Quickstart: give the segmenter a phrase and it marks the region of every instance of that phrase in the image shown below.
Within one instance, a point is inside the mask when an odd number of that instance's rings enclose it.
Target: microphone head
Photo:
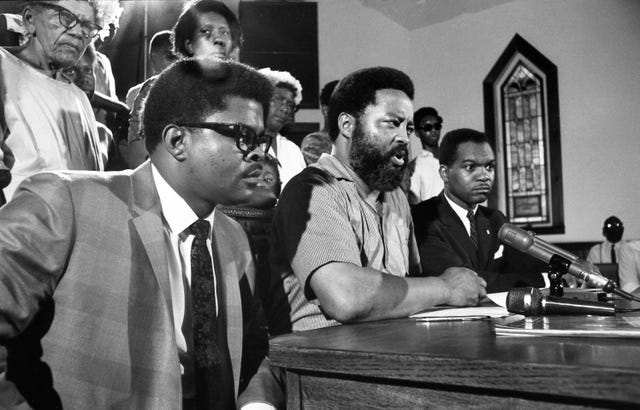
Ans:
[[[535,235],[509,223],[504,223],[499,230],[498,237],[502,242],[514,248],[523,252],[527,252],[530,247],[534,244]]]
[[[525,316],[538,315],[541,310],[542,293],[539,289],[532,287],[525,287],[521,288],[516,288],[512,289],[508,292],[506,302],[508,312],[520,314]]]

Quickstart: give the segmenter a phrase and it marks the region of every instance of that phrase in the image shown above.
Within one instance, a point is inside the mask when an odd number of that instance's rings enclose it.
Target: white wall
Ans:
[[[407,72],[410,67],[411,56],[409,38],[409,31],[376,11],[365,7],[357,0],[318,0],[319,83],[320,87],[330,81],[335,80],[356,69],[378,65],[391,65]],[[297,121],[319,122],[322,126],[322,118],[318,110],[301,110],[296,116]]]
[[[640,0],[519,0],[473,14],[466,14],[449,21],[410,32],[377,12],[363,6],[356,0],[318,0],[320,85],[358,68],[375,65],[389,65],[406,71],[416,83],[415,106],[432,105],[438,108],[445,120],[445,131],[462,126],[484,130],[482,81],[513,36],[518,33],[558,66],[563,168],[565,234],[544,237],[551,241],[576,241],[599,240],[603,220],[613,213],[621,218],[626,226],[625,238],[640,238],[640,184],[637,164],[640,160]],[[304,110],[297,118],[301,121],[317,121],[318,111]]]

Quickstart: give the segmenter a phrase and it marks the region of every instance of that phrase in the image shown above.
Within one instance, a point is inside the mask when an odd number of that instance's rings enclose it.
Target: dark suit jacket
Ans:
[[[181,378],[173,323],[172,306],[160,204],[153,182],[150,162],[135,170],[113,173],[62,172],[37,174],[23,183],[11,202],[0,209],[0,339],[8,350],[7,379],[12,380],[32,406],[46,408],[92,408],[179,409],[182,405]],[[224,288],[228,343],[236,394],[246,388],[238,403],[255,399],[280,404],[283,398],[280,386],[264,358],[268,347],[263,315],[258,298],[254,296],[255,270],[246,236],[238,224],[219,212],[214,219],[213,233],[215,266]]]
[[[420,252],[423,273],[430,275],[439,275],[448,267],[466,267],[472,269],[486,280],[488,292],[504,291],[517,286],[544,286],[541,275],[529,272],[523,272],[512,264],[531,259],[528,255],[502,245],[497,235],[500,228],[507,220],[500,211],[482,206],[477,207],[476,222],[478,237],[478,249],[476,250],[462,222],[446,200],[443,192],[436,197],[431,198],[413,207],[412,212],[416,237]]]

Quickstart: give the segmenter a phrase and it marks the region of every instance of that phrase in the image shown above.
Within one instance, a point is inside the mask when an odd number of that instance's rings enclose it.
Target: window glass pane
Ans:
[[[542,223],[550,221],[550,196],[547,181],[548,172],[545,159],[548,144],[543,133],[545,120],[540,109],[543,85],[540,79],[527,68],[521,61],[514,69],[502,87],[504,120],[506,176],[507,213],[511,222],[518,223]]]

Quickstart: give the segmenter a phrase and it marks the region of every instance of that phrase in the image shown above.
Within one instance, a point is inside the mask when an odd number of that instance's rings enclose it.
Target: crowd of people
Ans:
[[[302,84],[288,72],[248,66],[235,61],[243,33],[236,15],[220,0],[192,0],[186,3],[172,30],[156,33],[149,48],[152,76],[129,90],[125,104],[116,98],[109,60],[98,48],[115,35],[122,8],[113,0],[26,0],[19,14],[19,44],[0,48],[0,70],[3,98],[0,120],[0,337],[0,408],[227,408],[268,409],[285,407],[284,375],[268,361],[268,339],[276,335],[362,321],[404,317],[437,305],[474,306],[489,292],[504,291],[516,286],[544,286],[541,274],[521,270],[528,256],[502,246],[496,234],[506,218],[500,211],[483,206],[494,185],[496,160],[491,141],[484,133],[470,129],[451,130],[440,138],[443,120],[434,107],[413,108],[414,84],[406,73],[390,67],[361,68],[323,86],[320,100],[324,128],[303,138],[300,148],[281,133],[293,123],[302,99]],[[258,255],[245,229],[219,207],[274,210],[267,255]],[[412,153],[410,140],[415,131],[421,146]]]

